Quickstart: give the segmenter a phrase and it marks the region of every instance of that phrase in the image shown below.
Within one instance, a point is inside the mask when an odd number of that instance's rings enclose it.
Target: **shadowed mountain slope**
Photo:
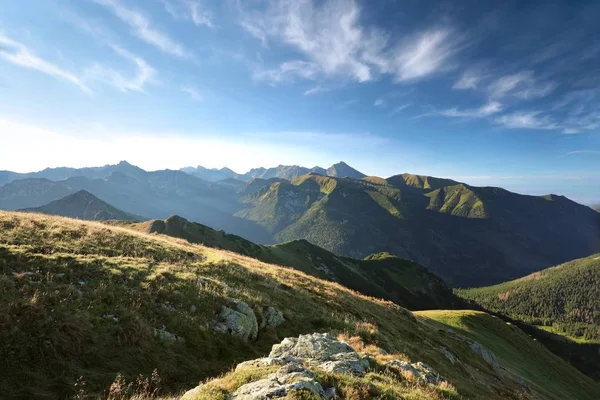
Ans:
[[[214,230],[201,224],[190,222],[178,216],[172,216],[165,220],[153,220],[126,226],[147,233],[157,233],[184,239],[192,243],[198,243],[209,247],[227,250],[258,259],[267,263],[291,267],[313,276],[337,282],[349,288],[364,294],[393,301],[398,304],[411,309],[458,308],[462,304],[441,280],[416,263],[398,258],[386,253],[373,254],[363,260],[340,257],[305,240],[298,240],[271,246],[257,245],[238,236]]]
[[[27,212],[35,212],[52,215],[88,220],[114,220],[139,221],[144,218],[120,210],[101,200],[85,190],[80,191],[49,203],[40,207],[20,210]]]
[[[373,176],[362,179],[341,179],[310,174],[292,180],[265,185],[241,199],[248,205],[237,216],[257,223],[271,233],[277,242],[305,239],[334,253],[357,258],[384,251],[415,261],[425,266],[454,285],[465,286],[494,283],[521,276],[554,264],[600,251],[600,215],[592,210],[560,196],[527,196],[492,187],[474,187],[448,180],[410,175],[400,175],[384,180]]]

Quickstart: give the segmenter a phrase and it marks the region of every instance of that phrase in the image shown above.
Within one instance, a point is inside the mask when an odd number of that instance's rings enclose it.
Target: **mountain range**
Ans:
[[[205,180],[213,182],[232,178],[247,181],[258,178],[263,179],[279,178],[289,180],[310,173],[315,173],[321,175],[337,177],[346,177],[359,179],[367,176],[342,161],[326,169],[317,166],[312,168],[308,168],[295,165],[289,166],[285,165],[269,168],[254,168],[244,174],[239,174],[228,168],[224,168],[218,169],[214,168],[210,169],[200,166],[196,167],[185,167],[180,170],[198,177]]]
[[[115,165],[77,170],[66,168],[46,170],[32,174],[3,173],[5,181],[18,177],[0,187],[0,208],[11,210],[39,207],[83,189],[123,212],[155,219],[164,219],[174,215],[234,234],[259,244],[272,244],[304,239],[339,256],[362,259],[372,254],[384,252],[420,263],[453,286],[473,286],[493,284],[516,278],[541,269],[600,251],[600,214],[561,196],[527,196],[492,187],[475,187],[448,179],[410,174],[397,175],[387,178],[365,177],[344,163],[338,163],[323,174],[311,172],[295,177],[306,170],[298,166],[254,170],[256,177],[246,181],[235,177],[210,182],[182,171],[166,170],[147,172],[124,161]]]

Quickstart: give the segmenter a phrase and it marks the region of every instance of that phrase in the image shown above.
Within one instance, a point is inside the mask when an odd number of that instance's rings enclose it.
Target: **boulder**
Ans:
[[[268,306],[263,312],[264,318],[264,324],[268,326],[276,327],[282,325],[285,321],[285,319],[282,312],[273,307]]]
[[[215,332],[222,333],[227,333],[244,340],[251,340],[256,339],[258,331],[258,323],[254,312],[248,304],[240,300],[234,299],[229,299],[228,304],[221,307],[216,319],[213,323],[212,328]]]
[[[314,334],[301,335],[297,338],[286,338],[279,344],[274,345],[269,356],[281,358],[296,358],[311,359],[317,361],[329,361],[333,355],[340,353],[355,353],[354,349],[346,343],[338,340],[328,334],[312,333]]]
[[[470,341],[469,346],[472,351],[477,354],[481,356],[495,371],[500,372],[501,368],[496,358],[494,353],[478,342],[474,341]]]
[[[426,364],[421,362],[414,363],[412,364],[405,361],[399,360],[392,360],[387,363],[388,367],[389,366],[410,374],[415,377],[418,382],[423,384],[436,385],[440,384],[443,380],[441,376],[432,368]]]

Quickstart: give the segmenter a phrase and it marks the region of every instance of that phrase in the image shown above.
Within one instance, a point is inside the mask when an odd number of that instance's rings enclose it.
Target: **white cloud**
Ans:
[[[266,81],[272,84],[276,84],[286,82],[293,82],[296,78],[309,79],[315,79],[319,72],[319,68],[317,64],[310,62],[299,60],[295,60],[282,63],[278,67],[271,69],[263,69],[261,66],[256,68],[253,74],[254,79],[260,81]]]
[[[209,28],[215,28],[212,13],[204,7],[202,0],[159,0],[163,5],[165,9],[173,18],[187,20],[192,22],[197,26],[205,26]]]
[[[411,106],[413,104],[411,103],[407,103],[396,107],[392,110],[391,115],[397,114],[398,113]]]
[[[64,69],[49,61],[39,57],[34,54],[24,45],[5,36],[0,33],[0,56],[9,62],[18,66],[31,69],[36,70],[60,80],[64,80],[77,86],[87,94],[93,93],[84,83],[82,79],[75,74]]]
[[[472,109],[468,109],[460,110],[456,108],[453,108],[440,111],[439,114],[450,117],[476,118],[487,117],[502,111],[503,107],[501,103],[494,101],[492,101],[486,104],[485,104],[478,108]]]
[[[457,43],[451,39],[452,33],[449,29],[433,29],[421,33],[411,40],[398,47],[394,56],[393,65],[393,71],[397,80],[402,81],[412,80],[422,78],[440,71],[448,67],[447,61],[454,55],[457,50]]]
[[[464,90],[470,89],[473,90],[477,89],[479,84],[486,76],[478,69],[469,69],[464,72],[458,80],[454,83],[452,87],[453,89]]]
[[[541,112],[537,111],[527,112],[519,112],[521,111],[501,116],[494,119],[495,123],[503,126],[509,128],[531,129],[548,130],[553,130],[558,129],[561,127],[553,121],[550,117],[541,115]]]
[[[204,97],[201,95],[197,89],[191,86],[184,86],[180,89],[185,93],[187,93],[190,97],[192,99],[195,101],[203,101]]]
[[[137,73],[131,77],[127,77],[124,73],[115,69],[98,64],[93,65],[85,71],[85,77],[86,81],[98,81],[114,87],[123,92],[131,91],[144,92],[144,86],[148,83],[153,81],[156,74],[156,72],[144,59],[118,46],[111,46],[114,51],[122,57],[132,62],[137,66]]]
[[[386,102],[384,98],[377,98],[373,104],[373,106],[378,107],[384,107],[386,104]]]
[[[548,82],[538,83],[536,80],[532,71],[521,71],[514,74],[505,75],[497,79],[490,84],[487,89],[491,98],[498,99],[508,96],[513,96],[525,100],[544,97],[553,92],[557,86],[555,82]]]
[[[578,150],[574,151],[571,151],[566,153],[566,155],[600,155],[600,150]]]
[[[182,58],[190,58],[191,54],[182,45],[171,38],[166,34],[153,27],[151,23],[146,16],[121,4],[118,0],[90,0],[96,3],[107,8],[120,19],[131,27],[134,35],[149,44],[156,47],[166,53]]]
[[[240,10],[241,16],[240,25],[250,34],[258,39],[266,46],[270,41],[287,45],[306,57],[306,61],[315,64],[321,76],[346,78],[359,82],[372,81],[382,74],[393,75],[398,82],[423,78],[446,69],[450,59],[458,50],[457,42],[453,37],[449,29],[435,28],[418,33],[399,44],[390,45],[388,35],[380,30],[362,25],[360,19],[361,11],[355,0],[327,0],[316,4],[311,0],[286,1],[285,0],[260,2],[265,6],[258,10]]]

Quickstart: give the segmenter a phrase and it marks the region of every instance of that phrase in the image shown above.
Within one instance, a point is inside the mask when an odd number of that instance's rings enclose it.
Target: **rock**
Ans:
[[[316,379],[315,369],[319,369],[329,372],[359,376],[364,376],[370,365],[367,359],[360,356],[352,347],[330,335],[315,333],[316,334],[301,335],[297,338],[285,338],[281,343],[274,345],[268,357],[243,362],[236,367],[236,371],[246,368],[253,368],[277,365],[281,365],[278,371],[269,375],[263,379],[243,385],[230,395],[227,399],[234,400],[260,400],[284,398],[291,392],[298,390],[307,391],[316,398],[326,400],[335,398],[336,394],[335,388],[324,389]],[[201,393],[202,385],[186,393],[182,399],[189,400],[196,398]]]
[[[153,328],[153,335],[154,337],[166,342],[185,342],[184,338],[170,332],[166,331],[163,326],[161,329]]]
[[[436,385],[440,384],[443,380],[441,376],[432,368],[425,363],[419,362],[411,364],[405,361],[399,360],[392,360],[387,363],[388,366],[396,368],[401,371],[408,373],[416,378],[416,380],[423,384]]]
[[[213,331],[220,333],[227,333],[244,340],[251,340],[256,339],[258,331],[258,323],[253,310],[248,304],[242,301],[230,298],[227,306],[222,306],[217,316],[217,320],[213,323]]]
[[[264,321],[268,327],[269,326],[276,327],[282,325],[285,321],[285,319],[282,312],[273,307],[268,306],[263,312],[264,316]]]
[[[458,361],[457,357],[446,348],[442,346],[440,346],[439,349],[444,355],[453,365],[457,363]]]
[[[325,392],[320,384],[315,379],[315,374],[298,364],[293,363],[283,367],[274,374],[270,374],[267,378],[254,382],[243,385],[234,392],[231,397],[232,400],[264,400],[278,398],[285,398],[291,391],[303,390],[317,396],[322,399],[326,399]]]
[[[287,358],[291,357],[311,359],[319,361],[329,361],[333,355],[340,353],[345,353],[356,352],[346,343],[342,342],[327,334],[313,333],[315,334],[301,335],[297,338],[286,338],[278,345],[274,345],[269,356],[274,357]]]
[[[471,350],[482,357],[495,371],[500,372],[501,368],[495,356],[495,354],[478,342],[474,341],[470,341],[469,346]]]

